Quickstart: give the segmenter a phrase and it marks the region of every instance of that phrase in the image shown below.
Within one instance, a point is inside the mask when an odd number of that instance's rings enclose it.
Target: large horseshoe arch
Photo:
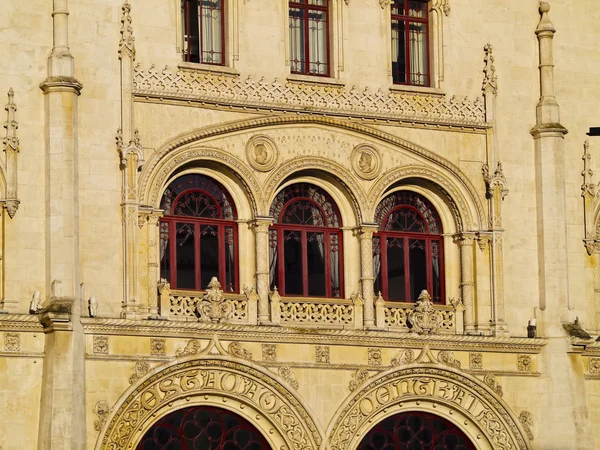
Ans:
[[[155,369],[127,390],[115,405],[112,412],[100,433],[95,448],[97,450],[133,450],[149,428],[161,418],[183,408],[198,405],[212,406],[232,411],[250,422],[266,439],[274,450],[313,450],[321,447],[323,434],[304,402],[289,390],[285,381],[253,363],[225,356],[215,355],[198,356],[194,355],[181,358]]]
[[[504,401],[486,385],[474,377],[450,368],[414,364],[401,369],[395,368],[383,372],[368,380],[343,403],[334,416],[327,431],[327,442],[322,443],[321,450],[355,450],[365,435],[380,422],[396,414],[406,412],[420,412],[436,415],[452,423],[465,434],[478,450],[529,450],[530,447],[518,420]]]

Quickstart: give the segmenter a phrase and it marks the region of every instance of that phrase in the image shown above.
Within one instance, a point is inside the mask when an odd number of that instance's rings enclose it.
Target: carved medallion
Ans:
[[[382,164],[380,155],[377,149],[369,145],[361,144],[354,148],[351,155],[351,161],[353,170],[362,178],[367,180],[371,180],[377,177],[380,173]]]
[[[279,154],[278,155],[278,150],[274,142],[268,137],[262,135],[258,135],[251,138],[246,145],[246,156],[251,166],[257,170],[266,172],[274,168],[277,162]]]

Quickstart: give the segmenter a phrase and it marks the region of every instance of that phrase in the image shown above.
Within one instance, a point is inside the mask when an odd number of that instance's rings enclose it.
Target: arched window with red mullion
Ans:
[[[270,229],[270,279],[271,289],[277,287],[281,295],[337,298],[343,296],[343,254],[341,220],[337,206],[329,194],[319,187],[308,183],[298,183],[286,187],[279,192],[271,205],[270,214],[275,220]]]
[[[375,219],[379,226],[379,231],[373,236],[373,257],[374,287],[376,293],[381,292],[385,300],[392,301],[415,302],[421,290],[426,289],[432,297],[432,302],[444,303],[444,278],[442,226],[437,212],[429,200],[419,194],[409,191],[397,191],[385,197],[376,208]]]
[[[169,281],[172,289],[204,290],[213,276],[218,278],[226,292],[238,292],[238,240],[235,205],[230,195],[222,185],[212,178],[199,174],[186,174],[172,181],[164,192],[161,202],[161,208],[165,211],[160,223],[160,253],[161,277]]]

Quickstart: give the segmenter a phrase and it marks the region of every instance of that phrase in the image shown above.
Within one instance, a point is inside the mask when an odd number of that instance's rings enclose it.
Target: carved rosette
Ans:
[[[426,290],[423,290],[419,296],[418,300],[415,305],[415,309],[409,312],[407,319],[411,326],[411,331],[421,334],[434,334],[442,324],[443,320],[443,316],[441,312],[434,309],[431,301],[431,297]]]
[[[233,306],[224,299],[220,284],[216,277],[213,276],[208,286],[207,292],[203,295],[202,300],[198,302],[197,309],[201,321],[206,322],[212,322],[223,323],[228,321],[233,316]]]

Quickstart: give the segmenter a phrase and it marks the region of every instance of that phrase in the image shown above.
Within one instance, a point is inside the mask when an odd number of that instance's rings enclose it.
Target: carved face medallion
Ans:
[[[361,178],[369,180],[376,178],[379,174],[381,170],[381,158],[378,151],[373,146],[362,144],[354,148],[351,155],[352,168]]]
[[[278,158],[278,151],[273,141],[267,137],[262,135],[258,135],[253,137],[246,143],[246,156],[251,166],[255,169],[261,171],[270,171],[276,165]]]

